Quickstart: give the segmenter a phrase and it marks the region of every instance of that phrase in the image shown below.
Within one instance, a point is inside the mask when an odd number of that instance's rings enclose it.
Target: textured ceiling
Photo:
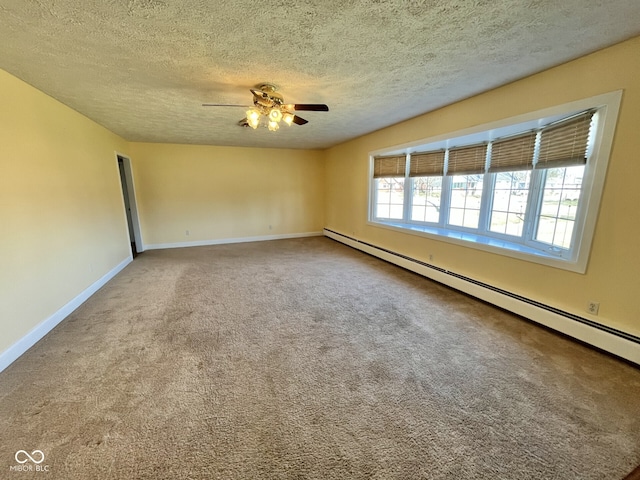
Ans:
[[[247,1],[237,0],[0,0],[0,67],[64,103],[130,141],[161,142],[295,148],[325,148],[506,83],[640,34],[640,0],[444,0],[440,1],[384,0]],[[287,103],[328,103],[331,112],[300,112],[309,124],[282,128],[274,133],[262,128],[255,131],[236,125],[244,115],[243,108],[202,108],[202,102],[249,104],[252,98],[248,89],[263,81],[277,84]]]

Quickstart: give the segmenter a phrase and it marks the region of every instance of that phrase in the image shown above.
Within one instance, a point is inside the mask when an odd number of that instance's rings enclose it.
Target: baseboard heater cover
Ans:
[[[392,263],[488,302],[603,350],[640,366],[640,337],[619,330],[596,322],[491,285],[413,258],[375,245],[329,229],[324,229],[324,235],[344,244]]]

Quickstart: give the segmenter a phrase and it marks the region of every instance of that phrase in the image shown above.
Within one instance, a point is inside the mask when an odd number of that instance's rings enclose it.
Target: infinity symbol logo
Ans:
[[[40,450],[35,450],[30,454],[24,450],[18,450],[15,455],[15,459],[18,463],[23,464],[30,460],[35,464],[39,464],[43,462],[45,457],[44,458],[44,453]],[[19,457],[20,453],[27,457],[21,460]],[[39,453],[40,459],[38,460],[35,459],[34,456],[38,456]]]

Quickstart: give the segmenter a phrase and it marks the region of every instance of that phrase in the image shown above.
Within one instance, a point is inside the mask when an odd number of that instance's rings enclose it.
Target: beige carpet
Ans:
[[[0,478],[111,479],[385,479],[452,478],[529,479],[621,479],[640,463],[640,370],[445,287],[324,238],[301,239],[145,252],[0,376]],[[20,449],[43,461],[38,465],[16,451]],[[15,471],[16,465],[33,466],[33,473]]]

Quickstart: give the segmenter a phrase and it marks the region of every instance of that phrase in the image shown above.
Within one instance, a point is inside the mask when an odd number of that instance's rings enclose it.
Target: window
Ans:
[[[537,136],[537,132],[531,131],[492,141],[489,171],[495,174],[490,216],[489,232],[522,237],[524,233],[525,219],[531,185],[531,177]]]
[[[442,185],[445,159],[445,150],[437,150],[426,153],[416,153],[411,155],[410,160],[411,194],[411,220],[419,222],[438,222],[440,217]]]
[[[582,178],[584,174],[584,166],[577,167],[555,168],[545,171],[542,190],[542,197],[535,239],[557,248],[570,249],[574,229],[582,182]]]
[[[412,194],[411,217],[411,221],[438,223],[441,207],[442,183],[442,177],[417,177],[412,180]]]
[[[386,219],[402,219],[404,206],[404,178],[399,178],[390,177],[386,178],[380,178],[376,179],[377,185],[376,192],[377,196],[376,207],[376,214],[377,218]]]
[[[462,135],[451,135],[396,150],[390,154],[373,155],[370,220],[372,224],[487,250],[584,273],[590,246],[620,99],[620,91],[546,110],[541,114],[528,114],[517,123],[479,127]]]
[[[376,185],[375,192],[376,218],[383,219],[402,219],[404,207],[404,184],[406,156],[401,154],[401,156],[379,157],[374,160],[374,177]]]
[[[491,232],[522,237],[524,230],[524,222],[529,196],[531,173],[530,171],[514,171],[496,173],[491,208],[489,229]]]

